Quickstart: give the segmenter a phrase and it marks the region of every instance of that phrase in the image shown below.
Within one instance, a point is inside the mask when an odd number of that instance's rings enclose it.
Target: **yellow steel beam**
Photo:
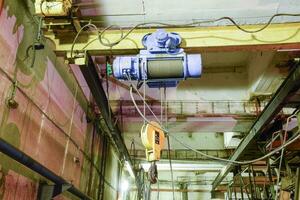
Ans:
[[[233,26],[182,28],[167,28],[166,31],[179,33],[183,40],[181,46],[187,52],[220,51],[253,50],[287,49],[288,48],[300,48],[300,23],[287,23],[283,24],[272,24],[267,28],[260,32],[251,34],[242,31]],[[78,40],[78,42],[74,47],[74,52],[79,51],[86,50],[93,54],[132,54],[143,48],[141,40],[145,34],[156,31],[156,29],[144,28],[135,30],[125,39],[111,49],[100,44],[95,33],[88,34],[84,33]],[[62,33],[54,35],[55,34],[49,32],[45,35],[55,43],[57,52],[70,52],[72,44],[71,41],[74,33],[70,39],[70,33]],[[110,41],[113,42],[119,39],[120,35],[119,30],[107,30],[103,36]],[[261,27],[260,25],[249,25],[247,26],[242,27],[249,30],[255,30]]]

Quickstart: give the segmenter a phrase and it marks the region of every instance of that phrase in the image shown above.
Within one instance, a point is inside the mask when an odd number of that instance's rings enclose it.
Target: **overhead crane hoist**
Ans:
[[[176,87],[179,81],[189,78],[199,78],[202,72],[201,54],[186,54],[183,49],[179,47],[182,40],[180,36],[176,33],[169,33],[162,29],[158,29],[156,32],[147,34],[142,38],[142,43],[146,49],[140,51],[139,55],[133,56],[120,56],[115,58],[113,64],[113,73],[116,78],[120,80],[126,80],[129,78],[132,80],[145,81],[150,88],[171,87]]]
[[[142,43],[146,49],[140,51],[139,55],[133,56],[122,56],[114,58],[113,67],[113,73],[116,78],[120,80],[134,80],[138,81],[138,85],[144,82],[151,88],[157,88],[176,87],[179,81],[189,78],[196,78],[200,77],[202,71],[201,54],[186,54],[179,46],[181,42],[181,37],[176,33],[169,33],[162,29],[158,29],[156,32],[147,34],[142,38]],[[156,122],[152,122],[143,124],[141,131],[141,136],[142,142],[145,148],[147,162],[152,162],[148,172],[149,181],[153,184],[157,182],[157,169],[156,162],[160,160],[161,152],[164,146],[165,134],[160,125]]]

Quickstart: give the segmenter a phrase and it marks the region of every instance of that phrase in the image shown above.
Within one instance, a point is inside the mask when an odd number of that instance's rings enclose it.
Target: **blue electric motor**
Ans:
[[[201,54],[185,54],[182,48],[178,48],[181,42],[181,37],[175,33],[168,33],[162,29],[158,29],[156,32],[147,34],[143,37],[142,42],[146,50],[141,50],[137,56],[124,56],[116,57],[113,63],[113,73],[116,78],[120,80],[128,80],[128,79],[140,81],[145,81],[150,88],[169,87],[175,87],[179,81],[188,78],[196,78],[200,77],[202,71]]]

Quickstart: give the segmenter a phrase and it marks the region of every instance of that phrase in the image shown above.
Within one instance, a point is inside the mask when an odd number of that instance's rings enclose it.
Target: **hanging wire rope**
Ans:
[[[220,161],[239,165],[245,165],[257,162],[265,159],[273,155],[297,140],[298,139],[300,138],[299,129],[297,132],[294,137],[289,140],[284,144],[261,157],[252,160],[242,161],[238,161],[220,158],[206,154],[198,150],[183,142],[175,136],[174,135],[170,133],[170,131],[163,127],[159,121],[158,122],[161,126],[162,127],[158,127],[151,123],[151,121],[146,118],[140,110],[137,105],[133,95],[133,91],[134,87],[132,83],[131,82],[130,89],[130,96],[133,103],[140,116],[148,123],[157,128],[162,130],[169,136],[177,142],[186,148],[195,152],[196,153],[201,155],[207,158]],[[145,100],[144,103],[146,104]],[[137,90],[136,87],[135,90]],[[152,113],[155,115],[153,112]]]

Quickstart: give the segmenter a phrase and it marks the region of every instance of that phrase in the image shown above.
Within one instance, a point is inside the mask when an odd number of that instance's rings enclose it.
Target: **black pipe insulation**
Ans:
[[[35,172],[51,181],[57,185],[68,185],[72,186],[67,191],[83,200],[92,200],[92,198],[83,193],[68,182],[59,176],[54,173],[50,170],[29,156],[4,140],[4,139],[0,138],[0,152],[1,152],[11,158],[27,167]]]

